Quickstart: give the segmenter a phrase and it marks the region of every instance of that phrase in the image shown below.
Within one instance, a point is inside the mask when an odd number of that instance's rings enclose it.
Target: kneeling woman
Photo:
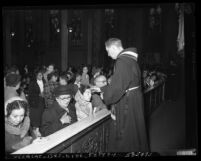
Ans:
[[[28,107],[28,103],[20,98],[21,97],[14,97],[5,102],[5,149],[6,153],[10,153],[15,151],[30,144],[31,143],[33,139],[32,137],[27,134],[29,134],[30,122],[29,116],[27,115]]]
[[[92,107],[92,103],[90,102],[91,98],[91,93],[90,86],[81,84],[80,87],[75,96],[76,103],[75,104],[76,112],[78,120],[78,121],[91,115],[93,110]]]

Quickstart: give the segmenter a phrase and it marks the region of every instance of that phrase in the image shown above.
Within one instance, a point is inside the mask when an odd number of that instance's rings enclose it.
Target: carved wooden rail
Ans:
[[[145,115],[147,117],[149,117],[152,112],[164,101],[165,97],[165,81],[163,82],[161,82],[158,84],[145,90],[144,93],[144,99]]]
[[[40,143],[33,143],[11,154],[32,154],[53,153],[61,153],[92,152],[106,152],[107,150],[107,142],[109,131],[109,124],[111,120],[110,116],[110,112],[106,109],[104,109],[91,116],[86,118],[69,126],[54,133],[46,137],[48,139],[47,140]]]
[[[53,153],[77,153],[82,152],[80,153],[99,152],[107,152],[108,141],[109,131],[109,124],[111,120],[110,113],[107,109],[103,109],[96,114],[73,124],[50,135],[46,137],[48,139],[39,143],[33,143],[13,153],[14,154],[32,154]],[[153,110],[164,100],[164,96],[165,82],[163,82],[155,86],[144,91],[145,115],[147,119]]]

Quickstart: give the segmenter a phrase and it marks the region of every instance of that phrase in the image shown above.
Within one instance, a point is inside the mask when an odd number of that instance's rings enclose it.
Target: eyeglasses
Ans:
[[[64,98],[59,97],[59,99],[63,101],[64,100],[70,100],[72,98],[70,97],[62,97]]]
[[[100,82],[104,83],[108,82],[105,80],[101,80],[103,81],[97,81],[95,82]]]

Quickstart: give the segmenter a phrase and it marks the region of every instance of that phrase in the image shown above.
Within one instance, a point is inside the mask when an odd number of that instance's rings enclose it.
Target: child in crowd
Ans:
[[[89,81],[88,68],[89,67],[85,66],[83,68],[81,79],[81,84],[85,85],[89,85]]]
[[[59,77],[59,84],[62,85],[67,85],[68,83],[68,79],[65,72],[61,72],[61,73]]]
[[[91,98],[91,93],[90,86],[81,84],[80,87],[75,96],[75,100],[76,102],[75,104],[76,112],[78,120],[78,121],[83,119],[91,115],[93,111],[92,107],[92,103],[90,102]]]
[[[92,76],[91,80],[90,81],[91,85],[94,85],[94,82],[95,78],[101,74],[101,68],[96,68],[93,73]]]

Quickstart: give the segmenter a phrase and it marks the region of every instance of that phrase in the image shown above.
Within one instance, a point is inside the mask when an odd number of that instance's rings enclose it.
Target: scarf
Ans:
[[[27,133],[30,127],[30,120],[28,116],[26,116],[23,121],[18,127],[13,125],[12,126],[12,122],[11,124],[10,122],[5,116],[5,129],[8,133],[16,135],[20,135],[21,138],[23,138]]]
[[[76,104],[75,103],[76,111],[80,111],[79,112],[83,113],[83,115],[85,114],[86,116],[90,116],[89,115],[92,111],[92,106],[91,102],[89,102],[85,100],[84,99],[84,98],[80,91],[78,90],[75,96]]]

